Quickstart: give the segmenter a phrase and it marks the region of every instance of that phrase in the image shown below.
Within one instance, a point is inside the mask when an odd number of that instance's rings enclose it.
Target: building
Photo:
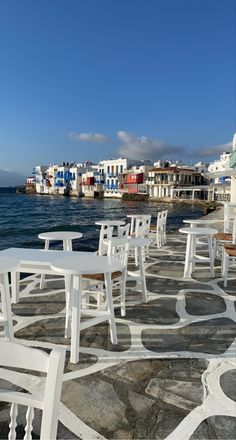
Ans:
[[[84,196],[88,197],[103,198],[104,194],[104,177],[102,173],[94,169],[93,169],[82,174],[82,192]]]
[[[44,193],[44,190],[46,182],[46,177],[48,166],[46,165],[38,165],[34,167],[33,174],[35,178],[35,189],[37,193]]]
[[[151,198],[167,198],[172,199],[176,198],[187,199],[208,199],[208,184],[207,186],[203,175],[194,169],[176,167],[172,166],[173,167],[159,168],[152,168],[148,173],[147,183],[149,196]]]
[[[118,159],[113,159],[101,161],[98,165],[98,170],[104,177],[104,197],[121,197],[122,195],[119,188],[119,175],[124,173],[124,172],[132,167],[143,166],[150,165],[150,161],[133,160],[125,158],[120,158]]]
[[[228,170],[229,168],[229,164],[231,152],[223,152],[220,156],[220,158],[210,163],[208,168],[208,172],[211,173],[219,172],[217,177],[214,178],[214,183],[219,183],[227,181],[230,181],[230,176],[226,175],[224,177],[223,172],[224,170]]]

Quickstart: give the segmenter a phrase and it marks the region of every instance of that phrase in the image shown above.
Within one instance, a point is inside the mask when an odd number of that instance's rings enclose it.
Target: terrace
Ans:
[[[40,275],[35,275],[22,279],[19,304],[13,305],[15,337],[25,344],[49,350],[57,344],[68,347],[61,400],[58,439],[166,439],[171,440],[223,438],[234,439],[236,431],[235,402],[236,378],[235,345],[236,326],[235,309],[236,285],[236,272],[231,272],[227,288],[223,287],[220,269],[220,261],[216,261],[214,278],[210,277],[208,268],[197,267],[190,280],[183,280],[183,273],[186,243],[186,237],[177,233],[167,236],[167,244],[159,250],[152,248],[145,265],[148,296],[147,304],[141,303],[141,293],[135,290],[132,281],[127,287],[127,315],[123,319],[116,310],[118,345],[111,345],[107,324],[99,324],[81,332],[80,362],[74,365],[69,362],[70,341],[64,338],[65,307],[64,282],[60,277],[49,278],[45,289],[39,290]],[[0,413],[0,431],[5,421],[4,405]],[[209,214],[208,219],[222,217],[222,210]]]

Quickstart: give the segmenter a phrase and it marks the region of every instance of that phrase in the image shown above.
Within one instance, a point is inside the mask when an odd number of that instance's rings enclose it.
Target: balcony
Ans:
[[[236,168],[236,151],[233,151],[230,156],[229,161],[229,167],[232,168]]]
[[[105,189],[108,190],[117,190],[118,189],[118,185],[113,185],[115,184],[111,185],[106,184],[105,186],[104,184]]]

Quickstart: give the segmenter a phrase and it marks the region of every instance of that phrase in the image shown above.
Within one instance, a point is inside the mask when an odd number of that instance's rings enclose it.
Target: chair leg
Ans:
[[[107,303],[109,318],[110,333],[111,339],[112,344],[118,344],[117,334],[115,320],[114,312],[114,308],[112,294],[112,290],[111,275],[106,273],[105,276],[105,283],[106,291]]]
[[[224,277],[223,275],[224,283],[224,287],[227,287],[227,281],[228,271],[229,261],[229,257],[226,253],[225,255],[224,260]]]
[[[192,251],[191,247],[192,247],[191,239],[191,235],[189,233],[187,236],[186,253],[185,259],[184,274],[184,279],[189,278],[191,275],[191,265],[190,260]]]
[[[212,241],[212,236],[208,236],[208,240],[209,254],[210,262],[211,274],[214,279],[214,253]]]
[[[122,277],[122,281],[120,283],[120,296],[121,312],[121,316],[124,317],[126,316],[126,305],[125,301],[126,291],[125,292],[126,286],[126,275],[123,274]]]

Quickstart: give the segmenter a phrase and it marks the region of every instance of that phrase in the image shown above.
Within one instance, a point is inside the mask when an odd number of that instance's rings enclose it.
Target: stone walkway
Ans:
[[[227,289],[223,288],[220,272],[220,261],[216,262],[215,279],[210,278],[208,267],[197,267],[191,279],[185,282],[182,278],[186,243],[184,235],[176,234],[168,237],[167,245],[159,251],[152,248],[146,266],[148,294],[148,304],[140,304],[141,296],[131,283],[127,289],[127,315],[122,319],[117,308],[116,317],[119,345],[111,346],[107,324],[101,324],[82,332],[80,364],[74,365],[69,363],[69,341],[64,338],[64,324],[65,310],[63,281],[59,278],[48,280],[46,289],[39,291],[39,276],[32,276],[21,280],[20,303],[13,306],[15,335],[19,341],[48,350],[57,344],[68,347],[60,411],[58,439],[164,439],[168,440],[227,439],[236,439],[236,372],[235,349],[236,323],[236,271],[232,273]],[[6,409],[3,404],[0,413],[0,432],[3,432]],[[220,214],[212,213],[213,218]],[[34,430],[37,435],[37,425]],[[29,387],[26,382],[25,389]]]

